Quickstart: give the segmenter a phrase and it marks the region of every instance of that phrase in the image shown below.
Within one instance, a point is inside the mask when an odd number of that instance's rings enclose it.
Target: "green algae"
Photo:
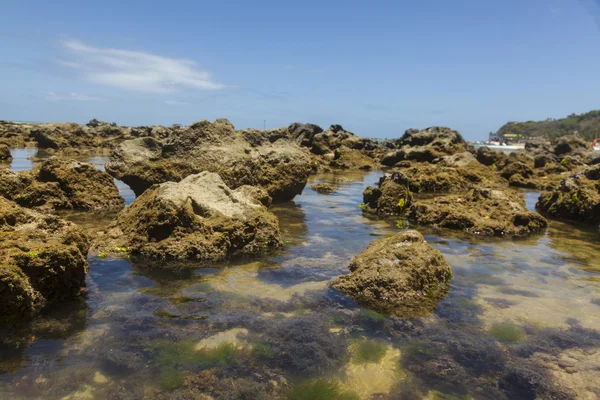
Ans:
[[[505,342],[512,343],[517,342],[523,339],[526,335],[523,329],[517,325],[510,322],[504,322],[500,323],[494,323],[491,327],[489,331],[490,334],[500,341]]]
[[[347,392],[343,390],[339,382],[334,380],[317,379],[315,380],[307,381],[294,387],[288,396],[288,400],[359,400],[359,396],[352,392]]]
[[[360,339],[351,344],[352,362],[358,364],[375,363],[379,362],[383,358],[387,351],[387,345],[379,341],[366,339]]]

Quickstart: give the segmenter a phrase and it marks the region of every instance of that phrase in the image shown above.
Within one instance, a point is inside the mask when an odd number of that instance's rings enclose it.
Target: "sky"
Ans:
[[[274,128],[296,122],[312,122],[325,128],[336,123],[361,136],[381,138],[400,137],[406,129],[443,125],[459,130],[469,140],[484,139],[506,122],[555,118],[600,108],[600,0],[514,0],[492,1],[470,0],[406,0],[202,1],[51,1],[3,0],[0,30],[0,119],[84,123],[94,118],[129,126],[186,124],[205,119],[228,118],[238,128]]]

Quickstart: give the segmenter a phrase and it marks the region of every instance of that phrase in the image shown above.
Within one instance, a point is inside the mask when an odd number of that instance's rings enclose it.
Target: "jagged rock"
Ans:
[[[523,195],[515,191],[505,191],[486,188],[476,188],[466,195],[453,195],[415,202],[408,212],[408,219],[421,225],[460,230],[473,235],[506,237],[517,236],[524,236],[541,232],[547,227],[547,221],[539,214],[527,210]]]
[[[410,190],[415,193],[437,193],[462,192],[482,184],[495,187],[505,185],[505,181],[500,177],[493,170],[478,163],[470,164],[465,167],[457,167],[457,168],[422,163],[399,170],[407,177]]]
[[[433,161],[437,165],[449,167],[462,167],[475,166],[477,169],[477,161],[473,154],[469,152],[462,152],[451,155],[442,157]]]
[[[430,162],[441,157],[469,151],[469,147],[459,132],[446,127],[431,127],[420,131],[416,129],[408,129],[401,138],[395,141],[396,150],[387,153],[382,157],[381,164],[388,166],[393,166],[397,163],[404,160],[412,160],[422,162]]]
[[[374,150],[379,147],[375,140],[368,138],[361,138],[355,135],[351,132],[345,131],[341,125],[332,125],[328,130],[315,134],[310,145],[311,152],[318,155],[322,155],[333,152],[340,147],[344,146],[350,149],[369,151]]]
[[[73,224],[54,216],[46,215],[19,206],[15,203],[0,197],[0,317],[28,316],[37,312],[47,305],[80,293],[85,286],[85,279],[88,269],[86,258],[89,243],[82,231]]]
[[[32,170],[28,171],[16,172],[9,170],[0,170],[0,195],[19,204],[20,206],[48,211],[65,210],[83,210],[87,211],[116,208],[122,208],[125,203],[118,190],[111,176],[105,172],[97,170],[90,164],[72,160],[66,160],[52,157]]]
[[[479,162],[487,166],[491,166],[496,165],[496,166],[503,165],[507,158],[506,154],[496,151],[490,149],[486,146],[478,148],[476,157]]]
[[[289,125],[288,130],[290,135],[300,144],[305,147],[312,147],[313,140],[315,135],[323,132],[323,130],[320,126],[313,124],[304,124],[296,122]]]
[[[117,216],[105,237],[98,237],[99,248],[127,248],[130,254],[155,260],[192,261],[204,263],[215,262],[242,255],[255,255],[274,250],[282,244],[277,218],[262,205],[267,195],[263,189],[242,187],[232,190],[226,185],[218,174],[206,171],[187,177],[178,183],[168,182],[154,186],[147,190]]]
[[[585,141],[584,139],[577,135],[570,135],[564,136],[558,138],[555,145],[554,150],[554,154],[558,156],[574,153],[580,151],[590,151],[590,144]]]
[[[272,143],[260,135],[254,135],[254,131],[234,131],[230,123],[201,121],[179,130],[168,139],[162,140],[149,137],[135,139],[121,143],[113,152],[106,168],[109,173],[126,183],[139,195],[153,184],[171,181],[179,181],[189,175],[204,171],[217,172],[229,187],[235,188],[245,185],[259,186],[265,189],[275,201],[289,200],[302,191],[313,166],[310,155],[299,146],[287,140],[277,140]]]
[[[379,180],[377,189],[371,186],[367,187],[363,193],[363,210],[368,212],[371,211],[386,215],[396,215],[401,213],[412,204],[412,195],[409,189],[408,179],[404,173],[400,172],[387,173]]]
[[[349,266],[351,274],[339,277],[331,286],[351,297],[361,305],[382,312],[403,317],[423,316],[430,312],[448,292],[453,271],[440,252],[427,243],[419,232],[412,230],[406,230],[388,238],[382,238],[373,242],[361,253],[352,259]]]
[[[3,144],[0,143],[0,162],[8,162],[12,161],[12,155],[11,155],[9,147],[7,145]]]
[[[551,190],[546,191],[541,194],[535,207],[549,217],[575,221],[596,226],[600,223],[600,164],[598,164],[573,173],[563,179]]]

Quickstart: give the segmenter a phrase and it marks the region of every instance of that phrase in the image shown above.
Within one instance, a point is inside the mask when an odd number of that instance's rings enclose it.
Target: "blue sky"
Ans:
[[[3,0],[0,30],[0,119],[39,121],[71,121],[84,123],[93,117],[126,125],[189,123],[203,119],[229,118],[238,128],[255,127],[278,127],[295,121],[316,123],[326,127],[335,122],[364,137],[398,137],[407,129],[443,125],[460,130],[469,140],[482,139],[508,121],[558,117],[600,108],[600,0],[513,0],[495,1],[468,0],[372,1],[175,1],[164,2],[132,1],[50,1]]]

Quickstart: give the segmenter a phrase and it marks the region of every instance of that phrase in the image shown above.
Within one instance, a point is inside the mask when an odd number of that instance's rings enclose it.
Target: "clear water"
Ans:
[[[398,219],[380,220],[364,217],[359,207],[365,186],[374,184],[382,172],[345,172],[314,176],[302,195],[292,202],[274,206],[287,247],[274,256],[176,273],[155,270],[120,259],[92,259],[85,298],[53,308],[31,322],[2,327],[3,344],[0,350],[0,398],[87,399],[195,398],[268,399],[287,396],[295,387],[308,399],[299,387],[315,379],[331,380],[363,399],[528,398],[562,389],[587,400],[600,396],[600,259],[598,233],[552,221],[546,234],[522,240],[479,240],[449,231],[438,232],[417,227],[453,266],[454,276],[449,294],[428,317],[412,319],[392,318],[363,309],[328,286],[331,279],[347,272],[348,261],[374,239],[399,231]],[[338,185],[337,194],[319,195],[308,187],[320,180]],[[109,219],[87,214],[76,220],[87,229],[106,223]],[[526,193],[529,208],[535,206],[536,192]]]

